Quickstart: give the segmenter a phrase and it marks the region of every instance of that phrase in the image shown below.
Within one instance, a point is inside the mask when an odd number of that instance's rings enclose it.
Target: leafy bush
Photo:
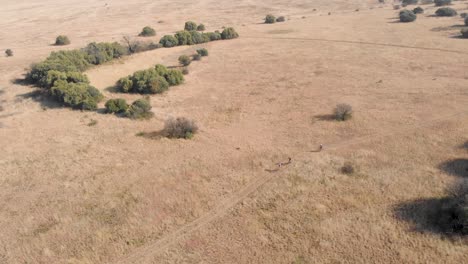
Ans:
[[[197,30],[197,24],[195,22],[189,21],[185,23],[184,30],[189,31],[193,31]]]
[[[213,32],[203,33],[204,36],[208,36],[206,37],[211,41],[221,40],[222,38],[222,36],[220,32],[218,31]]]
[[[197,52],[200,56],[208,56],[209,54],[207,49],[205,48],[201,48],[203,49],[198,49]]]
[[[178,60],[179,60],[180,64],[184,65],[182,66],[186,66],[190,65],[191,61],[190,57],[186,55],[181,55]]]
[[[446,17],[456,16],[457,14],[456,10],[452,9],[454,8],[447,7],[444,7],[437,9],[435,13],[438,16],[448,16]]]
[[[60,35],[56,38],[55,45],[69,45],[71,43],[68,37],[63,35]]]
[[[165,123],[164,132],[167,137],[172,138],[178,138],[191,139],[198,130],[198,127],[194,121],[183,117],[179,117],[175,119],[173,118],[168,119]]]
[[[133,102],[131,106],[129,107],[127,113],[126,111],[126,116],[133,119],[147,119],[152,117],[154,115],[151,111],[152,107],[150,103],[149,98],[142,98],[144,99],[139,99]]]
[[[271,15],[272,14],[268,14],[265,18],[265,23],[270,24],[272,24],[276,22],[276,20],[275,16]]]
[[[156,35],[156,31],[152,28],[148,26],[147,26],[145,27],[144,27],[139,35],[140,36],[147,37],[151,36],[155,36]]]
[[[169,70],[164,66],[159,64],[152,68],[145,70],[135,72],[132,76],[125,77],[120,79],[117,83],[117,87],[121,92],[128,93],[153,94],[158,94],[168,90],[169,86],[180,85],[184,80],[183,75],[180,71],[176,70]]]
[[[468,38],[468,28],[463,29],[461,30],[461,34],[462,38]]]
[[[87,54],[86,58],[89,63],[96,65],[102,64],[111,60],[122,57],[126,54],[126,49],[120,44],[116,42],[112,43],[98,43],[94,42],[87,45],[83,50]]]
[[[109,113],[125,113],[129,107],[125,99],[119,99],[112,99],[108,100],[105,104],[106,112]]]
[[[47,76],[43,87],[46,88],[50,88],[54,86],[56,81],[60,80],[65,81],[69,83],[84,83],[89,84],[89,80],[88,80],[87,76],[86,76],[80,72],[62,72],[54,70],[51,70],[47,72]]]
[[[238,38],[239,36],[237,32],[236,32],[234,28],[230,27],[229,28],[225,28],[221,34],[223,40],[224,39],[231,39]]]
[[[86,83],[69,83],[63,80],[58,80],[51,89],[51,93],[57,100],[65,105],[76,109],[89,110],[97,110],[97,105],[103,98],[102,93],[94,87]]]
[[[171,35],[167,35],[162,38],[161,37],[160,43],[162,46],[168,48],[173,47],[178,45],[178,41],[177,38]]]
[[[285,22],[285,17],[283,16],[281,16],[277,18],[276,21],[277,22]]]
[[[401,10],[399,14],[400,22],[405,22],[403,23],[412,22],[416,20],[416,16],[414,12],[409,10]]]
[[[420,7],[417,7],[413,9],[413,13],[416,14],[420,14],[424,13],[424,9]]]
[[[173,69],[169,70],[163,75],[170,86],[175,86],[183,83],[184,81],[183,73],[181,71],[177,70],[171,70]]]
[[[5,52],[6,56],[9,57],[13,56],[13,51],[10,49],[6,49]]]
[[[194,44],[198,44],[205,43],[210,41],[209,37],[205,34],[199,33],[201,32],[194,31],[190,31],[190,33],[193,45]]]
[[[338,104],[335,109],[334,112],[335,119],[339,121],[345,121],[351,118],[353,113],[352,108],[350,105],[346,104]]]
[[[125,77],[120,79],[117,83],[117,85],[118,89],[122,92],[127,93],[131,92],[133,88],[133,82],[130,76],[129,77]]]
[[[192,36],[189,31],[183,30],[185,31],[180,31],[176,32],[175,37],[177,39],[178,45],[193,45]]]
[[[436,7],[437,6],[441,6],[450,5],[452,1],[450,0],[436,0],[434,2]]]
[[[402,3],[402,4],[407,5],[413,5],[418,4],[418,0],[403,0]]]
[[[204,24],[200,24],[198,25],[196,30],[199,31],[205,31],[205,27]]]

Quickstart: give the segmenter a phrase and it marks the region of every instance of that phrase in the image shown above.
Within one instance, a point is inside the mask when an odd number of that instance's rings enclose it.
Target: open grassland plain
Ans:
[[[432,212],[437,202],[468,178],[468,39],[459,38],[464,23],[461,17],[433,17],[437,7],[430,3],[412,23],[399,23],[398,10],[376,0],[301,0],[295,1],[273,0],[129,1],[53,0],[17,1],[5,0],[0,11],[0,50],[12,49],[15,56],[0,58],[0,263],[465,263],[468,259],[467,237],[447,235],[432,224]],[[104,101],[96,113],[65,108],[21,80],[31,64],[45,59],[51,51],[81,48],[94,41],[120,42],[123,36],[136,36],[149,24],[158,34],[144,38],[158,42],[161,37],[183,29],[184,23],[191,20],[205,24],[207,32],[235,26],[240,38],[172,48],[161,48],[124,57],[86,71],[89,80],[107,99],[124,98],[130,102],[143,97],[138,94],[121,94],[112,88],[119,79],[158,64],[179,68],[178,57],[206,47],[210,55],[192,63],[183,83],[162,94],[151,96],[153,119],[137,121],[103,113]],[[147,137],[162,129],[167,118],[179,116],[197,120],[198,134],[190,140]],[[352,105],[353,118],[344,122],[334,121],[331,115],[335,106],[341,103]],[[287,18],[282,23],[264,24],[265,15],[270,13]],[[468,1],[454,1],[451,6],[460,13],[468,12]],[[55,38],[64,33],[72,42],[66,46],[54,46]],[[345,162],[356,168],[350,175],[342,172]]]

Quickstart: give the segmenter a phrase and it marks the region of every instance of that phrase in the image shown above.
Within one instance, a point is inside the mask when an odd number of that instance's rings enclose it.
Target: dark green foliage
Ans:
[[[167,35],[162,38],[161,37],[160,43],[162,46],[168,48],[173,47],[178,45],[178,39],[175,37],[171,35]]]
[[[463,29],[461,30],[461,34],[462,38],[468,38],[468,28]]]
[[[199,24],[197,27],[197,31],[205,31],[205,27],[204,24]]]
[[[224,39],[231,39],[238,38],[239,36],[237,32],[236,32],[234,28],[230,27],[229,28],[225,28],[221,34],[223,40]]]
[[[416,14],[420,14],[424,13],[424,9],[420,7],[417,7],[413,9],[413,13]]]
[[[213,32],[203,33],[204,36],[207,36],[210,41],[212,41],[221,40],[222,38],[221,33],[218,31]]]
[[[108,100],[105,104],[107,114],[108,113],[125,113],[129,107],[125,99],[119,99],[112,99]]]
[[[351,119],[353,112],[352,108],[350,105],[346,104],[338,104],[335,109],[334,112],[334,116],[336,120],[341,121],[345,121],[349,119]]]
[[[142,98],[144,99],[139,99],[133,102],[131,106],[129,107],[127,113],[126,111],[126,116],[133,119],[145,119],[149,118],[153,116],[153,114],[151,111],[152,107],[150,103],[149,98]]]
[[[450,0],[436,0],[434,2],[436,7],[437,6],[441,6],[450,5],[452,1]]]
[[[281,16],[277,18],[276,21],[277,22],[285,22],[285,17],[283,16]]]
[[[209,54],[207,49],[205,48],[201,48],[203,49],[198,49],[197,52],[200,56],[208,56]]]
[[[156,31],[152,28],[148,26],[144,27],[142,30],[142,32],[138,35],[140,36],[147,37],[151,36],[155,36],[156,35]]]
[[[413,5],[418,4],[418,0],[403,0],[402,3],[404,5]]]
[[[87,76],[86,76],[80,72],[62,72],[54,70],[51,70],[47,72],[47,76],[43,85],[44,88],[50,88],[54,86],[56,81],[60,80],[65,81],[69,83],[84,83],[89,84],[89,80],[88,80]]]
[[[169,137],[170,138],[178,138],[191,139],[198,130],[198,127],[194,121],[183,117],[180,117],[175,119],[173,118],[168,119],[165,123],[164,132],[165,136]]]
[[[129,77],[125,77],[120,79],[117,83],[117,85],[118,89],[122,92],[127,93],[131,92],[133,88],[133,82],[130,76]]]
[[[9,57],[13,56],[13,51],[10,49],[6,49],[5,52],[6,56]]]
[[[112,43],[98,43],[94,42],[87,45],[83,50],[87,55],[87,61],[92,64],[97,65],[101,64],[114,59],[119,58],[126,54],[125,48],[120,44],[116,42]]]
[[[185,31],[180,31],[176,32],[175,37],[177,39],[178,45],[193,45],[192,36],[189,31],[187,31],[183,30]]]
[[[409,10],[402,10],[401,12],[400,10],[399,16],[400,22],[408,23],[406,22],[412,22],[416,20],[416,16],[414,12]]]
[[[175,86],[183,83],[184,81],[183,73],[181,71],[177,70],[171,70],[173,69],[169,70],[163,75],[170,86]]]
[[[165,76],[169,71],[166,66],[159,64],[158,64],[154,66],[156,73],[161,76]]]
[[[192,31],[197,30],[197,24],[195,22],[189,21],[185,23],[184,30],[188,31]]]
[[[197,53],[198,54],[194,54],[192,57],[194,61],[200,61],[201,59],[201,55]]]
[[[194,31],[190,31],[191,39],[193,44],[198,44],[205,43],[210,41],[209,37],[205,34],[199,33],[201,32]]]
[[[276,21],[276,17],[270,14],[268,14],[265,18],[265,23],[270,24],[275,23]]]
[[[456,16],[457,14],[456,10],[452,9],[454,8],[447,7],[444,7],[437,9],[435,13],[438,16],[445,16],[447,17]]]
[[[186,66],[190,65],[191,61],[190,57],[186,55],[181,55],[178,60],[179,60],[180,64],[184,65],[182,66]]]
[[[63,35],[60,35],[56,38],[55,45],[69,45],[70,43],[70,41],[68,37]]]
[[[69,83],[64,80],[58,80],[50,90],[51,94],[60,102],[67,106],[77,109],[86,110],[97,110],[97,105],[103,98],[102,93],[94,87],[86,83]]]

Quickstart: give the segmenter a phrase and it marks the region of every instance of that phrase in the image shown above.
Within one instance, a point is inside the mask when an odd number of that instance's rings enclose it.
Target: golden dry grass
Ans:
[[[13,49],[15,57],[0,57],[0,146],[2,150],[0,161],[0,263],[13,263],[240,263],[463,263],[468,255],[467,239],[448,238],[427,228],[425,214],[416,201],[446,196],[446,190],[465,178],[443,169],[447,161],[467,159],[468,101],[468,51],[464,40],[455,38],[461,18],[431,18],[434,7],[424,6],[427,12],[411,24],[394,23],[396,15],[390,4],[380,7],[375,1],[235,1],[107,1],[49,1],[30,2],[5,1],[0,12],[0,47]],[[152,24],[160,36],[181,29],[186,20],[202,21],[209,31],[233,25],[241,35],[240,39],[205,44],[211,55],[192,64],[185,84],[152,98],[154,119],[140,122],[92,112],[82,112],[61,108],[29,87],[11,82],[22,75],[31,63],[39,61],[52,51],[64,48],[50,46],[57,34],[67,34],[73,43],[65,48],[78,48],[91,41],[119,41],[123,35],[137,35],[143,26]],[[132,101],[140,96],[114,93],[107,89],[121,77],[157,63],[176,66],[178,56],[191,53],[199,47],[178,47],[147,52],[87,71],[90,81],[109,98],[123,97]],[[135,136],[139,132],[151,133],[162,129],[165,120],[172,116],[184,116],[197,121],[200,131],[193,140],[151,139]],[[353,105],[354,118],[346,122],[331,121],[327,117],[339,102]],[[259,24],[267,12],[285,16],[291,20],[273,25]],[[343,175],[339,170],[348,160],[361,168],[355,175]],[[286,161],[289,156],[293,162],[275,172],[276,163]],[[417,214],[404,219],[404,208],[414,208]],[[466,3],[461,1],[454,6],[459,10],[467,9]],[[325,144],[325,151],[315,152],[319,144]]]

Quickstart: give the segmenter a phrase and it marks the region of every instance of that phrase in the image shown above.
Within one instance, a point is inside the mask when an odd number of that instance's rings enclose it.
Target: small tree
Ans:
[[[6,49],[5,52],[6,56],[9,57],[13,56],[13,51],[10,49]]]
[[[277,22],[285,22],[285,17],[283,16],[281,16],[277,18],[276,21]]]
[[[165,123],[164,130],[163,130],[167,137],[172,138],[178,138],[191,139],[198,130],[198,127],[194,121],[183,117],[180,117],[175,119],[173,118],[168,119]]]
[[[198,49],[197,52],[199,55],[204,56],[208,56],[209,54],[207,49],[203,48],[202,49]]]
[[[184,29],[188,31],[198,30],[197,29],[197,24],[195,22],[189,21],[185,23]]]
[[[148,26],[144,27],[142,30],[142,32],[138,35],[140,36],[147,37],[151,36],[155,36],[156,35],[156,31],[152,28]]]
[[[456,16],[457,14],[456,10],[452,9],[454,8],[447,7],[444,7],[437,9],[435,13],[438,16],[442,16],[447,17]]]
[[[412,22],[416,20],[416,16],[414,12],[409,10],[401,10],[399,14],[400,21],[405,23],[410,22]]]
[[[60,35],[56,38],[55,45],[69,45],[71,43],[68,37],[64,35]]]
[[[353,111],[351,106],[347,104],[338,104],[335,109],[334,112],[335,119],[339,121],[344,121],[348,120],[352,118]]]
[[[197,31],[205,31],[205,25],[203,24],[199,24],[197,27]]]
[[[236,32],[234,28],[230,27],[229,28],[225,28],[221,34],[222,39],[231,39],[238,38],[239,36],[237,32]]]
[[[180,64],[184,65],[182,66],[186,66],[190,65],[191,61],[190,57],[186,55],[181,55],[178,60],[179,60]]]
[[[272,24],[276,22],[276,20],[275,16],[271,15],[272,14],[268,14],[265,18],[265,23],[270,24]]]
[[[160,43],[162,46],[168,48],[173,47],[178,45],[178,39],[171,35],[167,35],[162,38],[161,37]]]
[[[105,104],[107,114],[108,113],[125,113],[129,107],[125,99],[120,99],[112,99],[108,100]]]

